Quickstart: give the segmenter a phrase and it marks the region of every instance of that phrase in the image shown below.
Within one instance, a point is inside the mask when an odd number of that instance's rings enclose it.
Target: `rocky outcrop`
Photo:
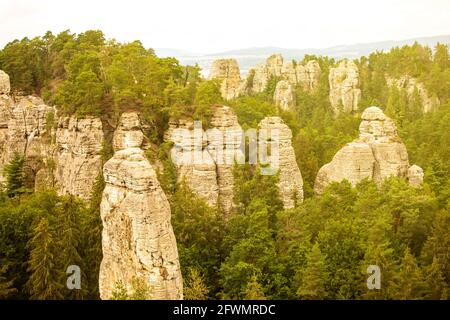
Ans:
[[[27,187],[34,188],[34,177],[39,170],[45,165],[46,160],[50,158],[52,154],[51,136],[52,130],[52,126],[47,123],[49,115],[55,113],[55,109],[44,104],[42,99],[32,96],[21,96],[14,99],[6,94],[0,97],[0,138],[3,142],[0,148],[0,182],[4,184],[5,180],[3,173],[4,165],[10,161],[15,153],[25,156],[26,162],[24,168],[30,181],[26,181]]]
[[[226,100],[230,100],[239,96],[243,92],[244,83],[241,81],[239,65],[235,59],[218,59],[213,62],[210,73],[210,79],[219,79],[221,82],[221,87],[220,89],[222,97]]]
[[[138,279],[147,283],[150,287],[151,299],[183,299],[182,280],[175,237],[170,223],[171,215],[169,203],[157,179],[156,173],[140,147],[143,139],[142,131],[136,125],[139,118],[136,113],[124,113],[121,119],[119,127],[114,137],[116,149],[113,157],[104,165],[103,172],[106,185],[103,194],[100,209],[103,226],[102,237],[103,258],[100,266],[99,285],[101,299],[110,299],[117,282],[121,281],[130,293],[133,279]]]
[[[410,184],[411,185],[415,187],[419,187],[422,185],[424,177],[424,173],[422,168],[416,165],[412,165],[408,170],[407,177]]]
[[[214,112],[211,121],[212,129],[207,131],[208,150],[216,166],[217,178],[217,182],[219,190],[219,204],[225,213],[229,214],[233,207],[233,192],[234,184],[233,167],[235,162],[240,163],[245,162],[245,156],[241,149],[243,133],[242,129],[238,122],[237,117],[232,108],[227,106],[213,106]]]
[[[101,172],[102,166],[102,159],[101,152],[104,141],[101,118],[92,118],[78,119],[74,117],[60,117],[56,132],[55,177],[58,193],[75,195],[85,200],[89,199],[96,179]]]
[[[165,140],[170,141],[174,143],[171,154],[172,161],[177,168],[179,181],[185,181],[188,187],[211,206],[216,206],[218,202],[219,190],[217,179],[216,166],[211,156],[206,148],[206,136],[204,130],[200,127],[195,129],[193,119],[181,119],[179,120],[171,120],[169,124],[169,129],[165,135]]]
[[[10,92],[10,79],[8,74],[1,70],[0,71],[0,95],[6,94],[7,96]]]
[[[329,80],[330,92],[329,94],[331,106],[336,114],[340,112],[342,107],[342,111],[348,113],[357,110],[361,95],[361,91],[359,88],[359,74],[358,69],[355,63],[351,61],[342,60],[336,68],[331,68],[329,74]]]
[[[294,61],[284,62],[283,57],[278,54],[270,56],[267,60],[265,64],[259,64],[250,73],[252,78],[250,83],[246,84],[251,88],[251,92],[258,93],[264,91],[271,77],[276,77],[289,83],[293,87],[300,86],[307,91],[314,91],[318,84],[321,70],[317,61],[311,60],[304,65]]]
[[[423,83],[419,82],[415,78],[408,76],[404,76],[398,79],[387,78],[387,83],[390,88],[394,86],[401,90],[405,90],[408,100],[412,101],[416,92],[419,98],[422,105],[422,112],[426,113],[434,109],[440,105],[440,101],[436,96],[432,97],[428,92]]]
[[[358,139],[348,144],[338,151],[330,163],[326,164],[319,171],[315,183],[314,189],[316,193],[322,193],[326,187],[332,182],[338,182],[346,179],[354,185],[365,178],[372,179],[378,184],[382,183],[385,178],[392,176],[408,178],[411,184],[417,186],[422,183],[423,177],[420,173],[422,169],[417,166],[410,167],[406,148],[398,136],[395,125],[392,120],[385,115],[382,110],[377,107],[369,107],[362,113],[362,121],[359,128],[360,133]]]
[[[290,83],[284,80],[282,80],[277,83],[273,98],[274,102],[274,104],[284,110],[288,109],[295,104],[295,98],[293,89]]]
[[[291,143],[292,137],[291,129],[286,125],[280,117],[265,117],[259,124],[259,130],[266,130],[266,138],[272,140],[276,137],[279,137],[276,142],[278,146],[278,160],[278,164],[271,163],[271,165],[278,169],[279,177],[279,181],[278,185],[280,196],[285,208],[293,208],[296,202],[300,202],[303,201],[303,182],[301,173],[296,161],[295,153]],[[275,134],[271,132],[276,130]]]

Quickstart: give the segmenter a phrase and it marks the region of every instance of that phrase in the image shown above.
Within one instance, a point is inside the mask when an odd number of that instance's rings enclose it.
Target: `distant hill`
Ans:
[[[343,45],[320,49],[311,48],[309,49],[298,49],[274,47],[257,47],[221,52],[210,54],[194,54],[175,49],[155,49],[156,55],[164,57],[171,56],[176,58],[183,64],[193,65],[197,63],[202,69],[204,76],[208,75],[211,64],[215,59],[224,58],[236,58],[241,68],[241,74],[246,74],[248,69],[263,61],[270,55],[276,53],[282,54],[285,59],[294,59],[298,60],[303,58],[305,54],[309,54],[329,56],[338,59],[348,58],[352,59],[362,56],[366,56],[375,51],[387,51],[394,47],[407,45],[411,45],[415,42],[432,47],[437,43],[450,44],[450,35],[440,35],[442,36],[424,37],[393,41],[393,40],[369,43],[361,43],[349,45]]]

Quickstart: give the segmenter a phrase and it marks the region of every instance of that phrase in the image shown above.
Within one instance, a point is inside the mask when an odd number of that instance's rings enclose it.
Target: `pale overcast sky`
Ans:
[[[19,38],[43,35],[48,29],[55,33],[68,29],[78,33],[90,29],[101,29],[107,37],[123,41],[141,40],[145,46],[155,48],[174,48],[190,52],[207,53],[252,47],[273,46],[288,48],[322,48],[336,45],[389,40],[399,40],[417,37],[450,34],[450,0],[341,0],[337,1],[313,0],[302,1],[296,0],[147,0],[96,0],[59,1],[43,0],[0,0],[0,49],[9,41]]]

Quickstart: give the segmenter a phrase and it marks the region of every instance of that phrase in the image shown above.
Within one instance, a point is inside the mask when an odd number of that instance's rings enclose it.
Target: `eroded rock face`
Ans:
[[[304,65],[292,61],[284,62],[283,58],[280,54],[270,56],[267,60],[265,64],[260,64],[248,74],[252,74],[252,83],[247,83],[247,86],[251,87],[251,91],[255,93],[261,92],[265,90],[271,77],[277,77],[289,83],[293,87],[300,85],[304,90],[311,91],[315,90],[319,82],[321,70],[317,61],[313,60],[309,61]]]
[[[359,74],[358,69],[355,63],[351,61],[342,60],[336,68],[331,68],[329,74],[330,96],[330,102],[333,110],[336,114],[340,112],[340,108],[342,105],[342,111],[347,112],[356,111],[361,97],[361,91],[359,88]]]
[[[407,177],[410,184],[415,187],[419,187],[422,185],[424,177],[424,173],[422,168],[416,165],[412,165],[408,170]]]
[[[241,81],[239,65],[235,59],[218,59],[213,62],[210,73],[210,79],[219,79],[221,82],[221,91],[222,97],[226,100],[230,100],[237,97],[242,93],[243,89],[243,82]]]
[[[294,208],[296,200],[298,202],[303,201],[303,182],[301,173],[296,161],[295,153],[291,143],[292,137],[291,129],[286,125],[280,117],[266,117],[259,123],[259,129],[267,130],[267,138],[271,140],[272,135],[271,131],[276,130],[276,134],[278,137],[278,156],[279,181],[278,185],[280,196],[285,208]]]
[[[399,89],[405,89],[408,100],[412,100],[416,91],[417,93],[422,105],[422,112],[426,113],[434,109],[440,105],[440,100],[436,97],[432,97],[428,92],[423,83],[419,82],[415,78],[408,76],[404,76],[398,79],[388,78],[387,83],[389,87],[395,86]]]
[[[9,94],[10,92],[10,79],[8,74],[1,70],[0,71],[0,95],[5,94]]]
[[[273,98],[274,100],[274,104],[284,110],[288,109],[295,104],[295,98],[292,86],[286,81],[282,80],[277,83]]]
[[[227,106],[214,106],[214,113],[211,122],[212,130],[208,130],[207,135],[208,147],[208,151],[216,165],[217,179],[219,190],[219,204],[226,214],[230,213],[233,207],[233,192],[234,184],[233,167],[235,161],[239,163],[245,162],[245,156],[241,149],[243,131],[238,122],[237,117],[232,108]]]
[[[101,118],[94,118],[78,119],[74,117],[61,117],[59,121],[56,133],[56,152],[55,159],[56,165],[55,172],[55,176],[58,193],[75,195],[85,200],[89,199],[96,179],[101,172],[102,168],[102,159],[101,152],[104,140]]]
[[[194,129],[194,123],[192,119],[170,120],[169,129],[165,135],[166,141],[172,141],[175,145],[172,149],[171,156],[173,162],[176,166],[178,171],[178,178],[180,181],[184,180],[190,189],[211,206],[216,206],[218,201],[219,189],[217,182],[216,166],[211,156],[206,148],[206,136],[204,130],[201,128]]]
[[[322,193],[326,187],[332,182],[339,182],[345,179],[355,185],[364,178],[368,178],[374,180],[378,184],[382,183],[384,179],[392,176],[408,178],[412,185],[419,185],[421,168],[416,166],[410,167],[406,148],[398,136],[395,125],[391,119],[384,114],[382,110],[377,107],[369,107],[362,113],[362,121],[359,128],[360,132],[359,138],[353,142],[348,144],[338,151],[331,162],[325,165],[319,170],[315,183],[314,189],[316,193]]]
[[[122,129],[130,127],[128,123],[133,123],[138,116],[134,114],[125,113],[121,119],[121,123],[114,137],[115,145],[119,146],[114,155],[104,166],[103,173],[106,185],[104,190],[100,209],[103,226],[102,238],[103,258],[100,268],[99,283],[100,294],[102,299],[110,299],[117,281],[121,281],[130,293],[133,279],[147,282],[151,288],[151,299],[183,299],[183,287],[176,242],[170,221],[171,215],[169,203],[157,179],[156,173],[144,154],[143,150],[136,146],[128,144],[129,138],[139,136],[140,129],[134,126],[124,134]]]
[[[3,171],[4,165],[10,161],[15,153],[25,156],[26,164],[27,176],[33,178],[36,173],[44,166],[46,161],[52,156],[51,134],[52,127],[47,125],[48,117],[50,113],[55,113],[55,109],[44,104],[41,99],[33,96],[17,97],[15,101],[7,95],[2,95],[0,99],[0,138],[4,142],[0,148],[0,182],[5,182],[5,177],[3,177]],[[33,187],[33,181],[27,181],[28,187]]]

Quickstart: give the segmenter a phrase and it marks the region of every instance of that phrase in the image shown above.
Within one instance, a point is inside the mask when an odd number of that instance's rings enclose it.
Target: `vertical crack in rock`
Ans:
[[[99,284],[101,299],[109,299],[117,282],[122,281],[129,292],[134,277],[146,282],[151,286],[151,299],[183,299],[183,287],[176,242],[170,221],[171,217],[170,205],[157,179],[156,173],[141,148],[143,137],[138,114],[134,112],[128,112],[123,114],[113,139],[115,152],[113,157],[104,165],[103,172],[106,185],[103,194],[100,208],[103,227],[102,237],[103,259],[100,267]]]

